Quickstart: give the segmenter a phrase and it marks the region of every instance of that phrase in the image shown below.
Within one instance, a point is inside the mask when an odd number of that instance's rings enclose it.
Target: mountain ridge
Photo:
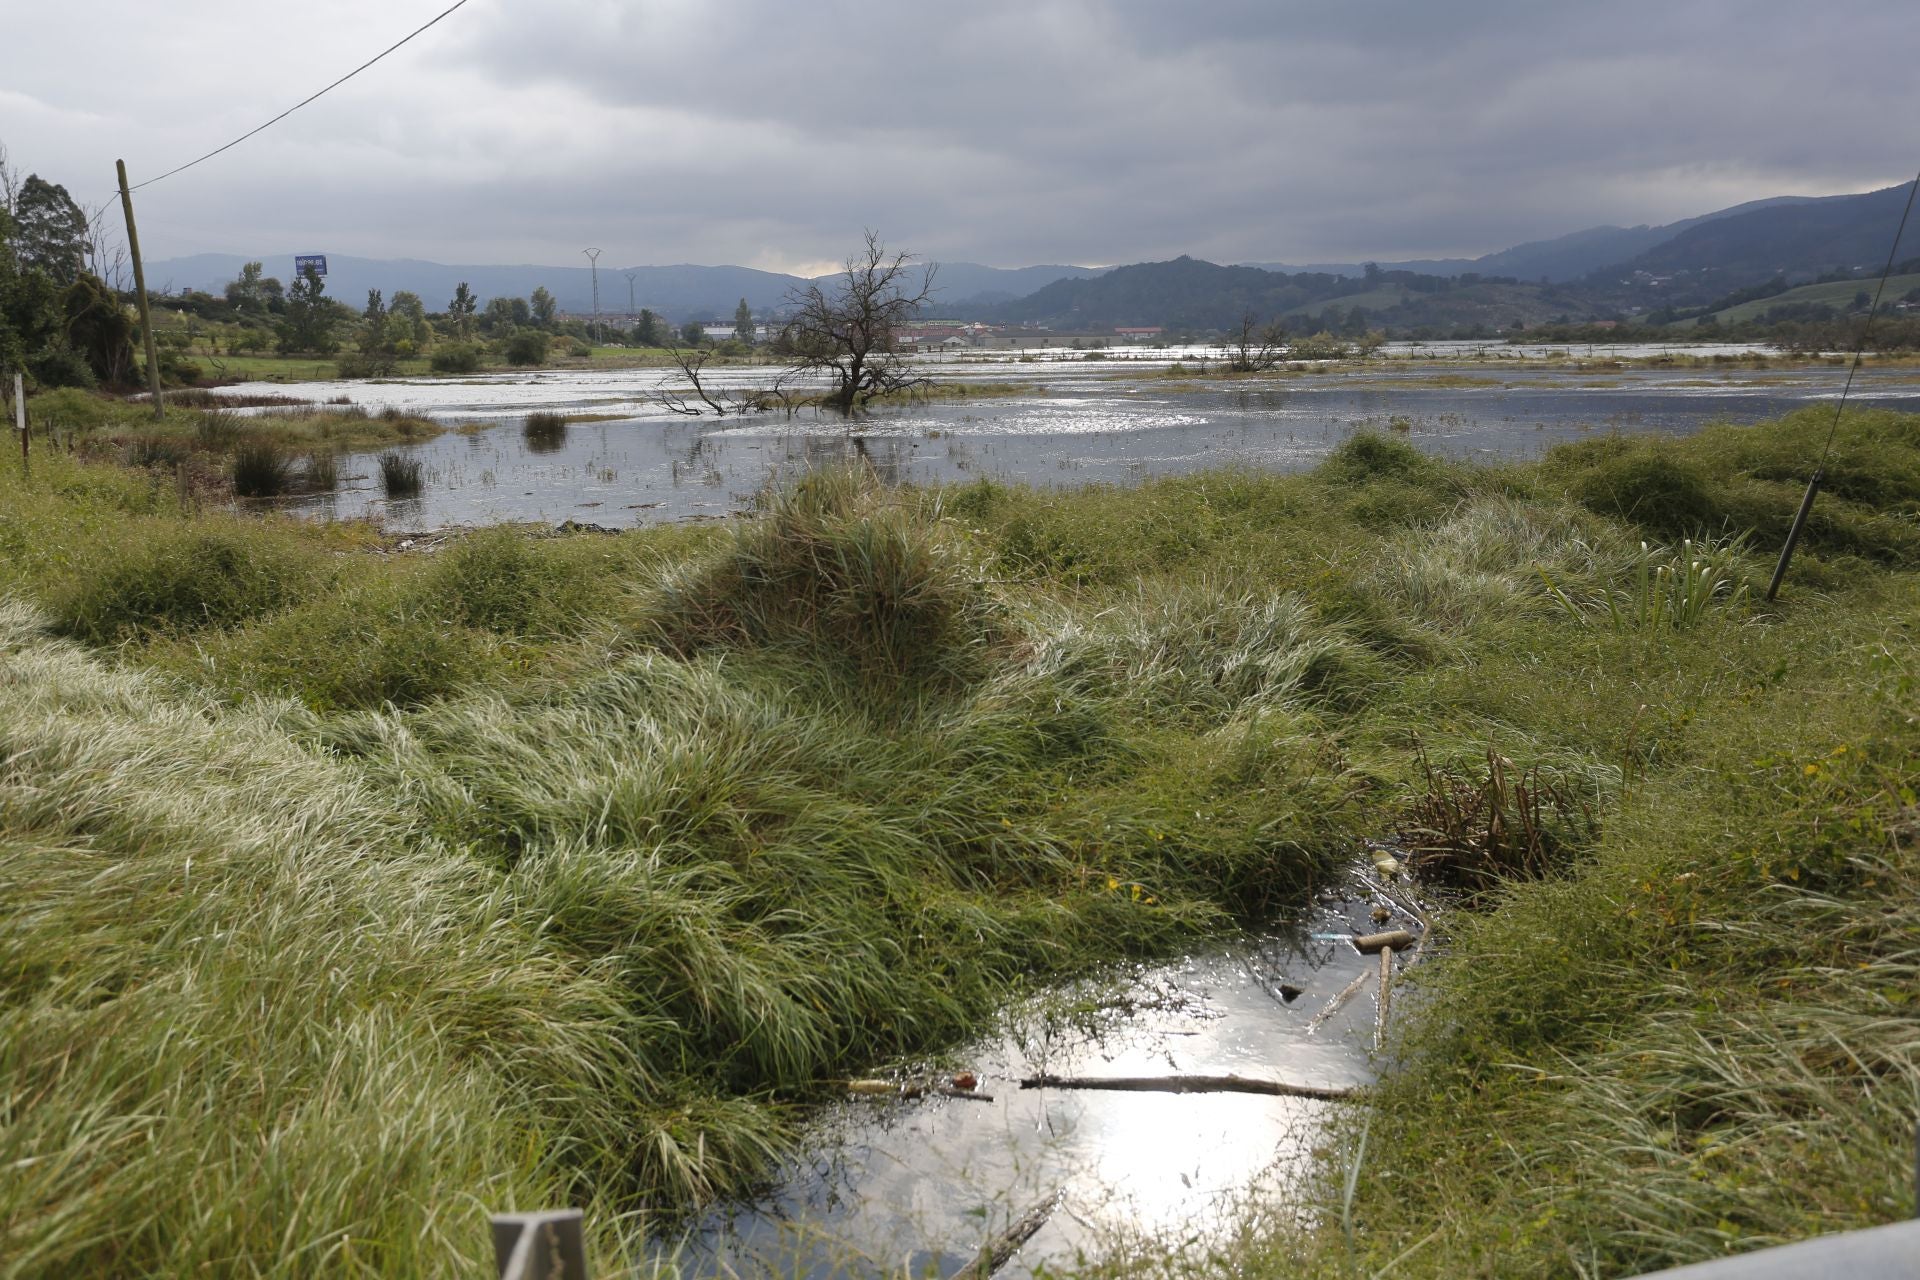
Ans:
[[[445,264],[414,258],[380,259],[329,253],[328,294],[357,307],[372,288],[389,295],[404,290],[418,293],[431,311],[443,309],[458,283],[467,282],[483,305],[490,296],[527,297],[536,287],[548,288],[566,313],[592,313],[592,270],[584,266]],[[790,292],[811,282],[805,277],[730,265],[671,264],[613,268],[599,273],[601,313],[628,313],[627,272],[633,272],[632,309],[648,308],[670,320],[730,320],[742,296],[756,312],[779,308]],[[1002,269],[962,262],[935,264],[935,309],[970,308],[1025,295],[1057,279],[1096,274],[1105,269],[1053,264]],[[157,292],[195,289],[218,293],[247,261],[263,262],[266,274],[291,282],[294,253],[253,256],[209,253],[155,261],[147,265],[146,275]]]

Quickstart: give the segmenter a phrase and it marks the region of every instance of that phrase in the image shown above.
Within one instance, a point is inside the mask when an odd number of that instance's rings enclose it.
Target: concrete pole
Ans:
[[[118,180],[135,280],[139,315],[144,341],[154,415],[157,420],[163,417],[162,391],[148,297],[126,169],[123,160],[116,160]]]

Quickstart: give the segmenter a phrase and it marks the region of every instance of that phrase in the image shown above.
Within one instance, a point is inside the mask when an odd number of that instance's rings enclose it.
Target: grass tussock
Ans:
[[[111,547],[85,572],[65,580],[49,594],[51,620],[60,632],[97,644],[110,644],[151,635],[229,626],[283,609],[322,581],[327,571],[320,556],[292,530],[233,520],[207,520],[191,527],[161,526]]]
[[[708,560],[665,576],[648,608],[646,628],[653,641],[674,652],[690,654],[724,645],[798,648],[842,671],[857,685],[955,687],[977,679],[991,650],[1010,635],[977,550],[934,501],[925,504],[896,502],[871,475],[848,470],[817,473],[770,497],[760,517],[740,527],[728,546]]]
[[[1302,903],[1369,839],[1400,832],[1423,872],[1468,891],[1418,969],[1371,1130],[1335,1122],[1305,1212],[1266,1213],[1206,1258],[1143,1239],[1090,1266],[1117,1273],[1613,1275],[1903,1213],[1920,1053],[1910,1014],[1920,943],[1904,904],[1920,891],[1912,634],[1920,619],[1906,482],[1912,420],[1866,413],[1842,425],[1834,507],[1780,606],[1744,594],[1771,535],[1737,517],[1782,501],[1796,420],[1657,446],[1702,480],[1708,520],[1682,489],[1663,515],[1612,481],[1639,445],[1589,441],[1525,466],[1479,470],[1428,461],[1399,439],[1358,436],[1304,477],[1229,471],[1047,496],[987,481],[937,493],[889,490],[857,472],[814,475],[737,524],[573,539],[502,528],[399,556],[354,530],[189,514],[171,476],[83,456],[0,464],[0,981],[0,1093],[34,1104],[0,1109],[0,1269],[31,1273],[361,1270],[464,1275],[479,1266],[487,1210],[571,1202],[587,1207],[601,1263],[632,1258],[640,1232],[708,1199],[753,1189],[832,1080],[953,1042],[1023,982],[1182,946]]]

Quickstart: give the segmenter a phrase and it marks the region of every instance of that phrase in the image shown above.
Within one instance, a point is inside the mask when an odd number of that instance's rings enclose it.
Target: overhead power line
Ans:
[[[373,57],[301,101],[248,132],[197,158],[157,176],[134,185],[130,190],[136,191],[191,168],[249,139],[326,94],[383,59],[441,21],[466,4],[468,0],[457,1],[427,22]]]

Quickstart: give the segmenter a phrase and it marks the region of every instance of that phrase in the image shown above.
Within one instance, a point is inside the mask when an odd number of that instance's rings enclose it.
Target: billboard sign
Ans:
[[[327,276],[327,260],[324,254],[319,255],[296,255],[294,259],[296,277],[302,275],[310,269],[318,276]]]

